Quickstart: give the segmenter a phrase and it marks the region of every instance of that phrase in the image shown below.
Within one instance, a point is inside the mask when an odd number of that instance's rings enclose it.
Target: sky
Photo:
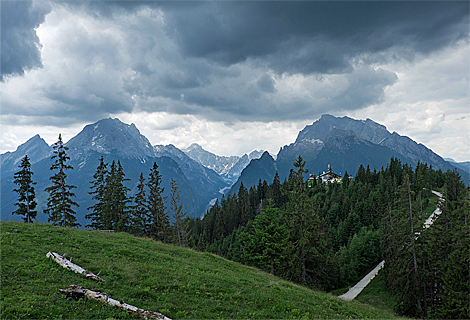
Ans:
[[[430,148],[439,155],[461,161],[470,161],[470,85],[469,2],[381,1],[237,1],[167,1],[7,1],[1,0],[0,153],[13,150],[37,133],[52,145],[61,132],[65,142],[80,132],[86,125],[108,117],[117,118],[126,123],[134,123],[153,145],[171,144],[183,149],[196,142],[207,150],[220,155],[241,155],[261,148],[275,155],[283,145],[293,143],[299,131],[325,114],[373,120]]]

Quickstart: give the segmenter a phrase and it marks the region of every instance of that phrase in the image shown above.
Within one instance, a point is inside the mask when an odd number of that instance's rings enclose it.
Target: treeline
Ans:
[[[229,195],[216,203],[205,215],[203,219],[190,219],[190,246],[201,251],[208,251],[245,264],[257,267],[278,276],[310,287],[328,290],[346,287],[355,283],[382,260],[386,260],[384,271],[390,292],[396,300],[396,311],[401,314],[415,317],[456,318],[469,316],[470,265],[468,216],[469,208],[468,197],[469,191],[460,180],[458,172],[436,170],[424,163],[418,163],[415,169],[393,157],[387,167],[377,171],[361,165],[352,180],[346,172],[341,183],[323,183],[312,175],[309,180],[304,168],[305,163],[299,155],[289,176],[282,184],[277,173],[271,185],[264,180],[248,190],[241,184],[237,195]],[[423,231],[426,215],[435,208],[436,204],[430,202],[432,189],[443,189],[442,215],[429,230]]]
[[[85,226],[94,229],[127,232],[140,236],[146,236],[162,242],[173,242],[185,247],[188,241],[187,220],[181,203],[179,190],[176,181],[171,178],[171,188],[169,199],[163,196],[162,178],[158,170],[158,166],[155,162],[146,180],[141,172],[136,195],[132,198],[129,194],[130,189],[123,183],[130,180],[125,177],[124,169],[119,161],[113,161],[110,166],[101,156],[99,164],[91,182],[89,194],[96,203],[87,209],[91,212],[84,217],[92,222]],[[49,194],[46,207],[44,211],[48,216],[48,221],[54,225],[66,227],[79,227],[74,209],[79,204],[72,200],[75,196],[73,189],[77,187],[67,183],[67,171],[74,168],[68,164],[67,148],[59,134],[59,139],[53,146],[52,164],[50,170],[55,173],[49,178],[53,184],[45,189]],[[27,154],[21,162],[19,171],[14,174],[14,183],[19,187],[13,190],[18,193],[18,200],[15,204],[19,208],[12,213],[23,216],[25,222],[33,222],[37,215],[34,184],[30,162]],[[174,225],[170,225],[170,214],[174,221]]]

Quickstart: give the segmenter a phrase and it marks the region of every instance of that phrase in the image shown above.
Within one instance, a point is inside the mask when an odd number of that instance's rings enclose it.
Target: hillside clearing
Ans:
[[[68,301],[58,292],[72,284],[107,293],[114,298],[144,309],[160,312],[173,319],[256,318],[260,319],[329,318],[339,319],[356,318],[394,318],[393,313],[356,302],[345,302],[336,297],[293,284],[250,267],[229,261],[211,254],[198,252],[137,237],[123,233],[106,233],[57,227],[44,224],[9,223],[1,223],[1,318],[14,319],[41,319],[45,318],[68,319],[130,318],[129,314],[90,300]],[[83,267],[103,278],[105,282],[97,282],[65,269],[46,257],[48,251],[59,252]]]

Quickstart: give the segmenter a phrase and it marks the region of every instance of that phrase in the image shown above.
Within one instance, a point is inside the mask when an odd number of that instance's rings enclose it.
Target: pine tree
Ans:
[[[20,170],[14,174],[14,182],[19,188],[12,190],[18,193],[18,200],[14,205],[20,207],[12,213],[24,216],[23,218],[24,222],[31,223],[33,222],[32,219],[35,219],[37,215],[37,211],[33,211],[37,205],[37,203],[35,200],[35,190],[33,186],[37,183],[32,181],[32,177],[33,173],[31,170],[31,165],[29,159],[26,154],[19,166]]]
[[[151,170],[147,184],[149,191],[147,202],[147,208],[149,212],[151,221],[150,234],[155,240],[163,241],[164,242],[168,240],[169,232],[169,218],[166,212],[166,208],[164,204],[164,199],[163,195],[164,189],[161,185],[162,181],[161,176],[158,170],[158,166],[155,161]]]
[[[188,241],[188,231],[187,224],[184,220],[186,214],[183,210],[182,204],[180,204],[180,193],[176,182],[172,177],[171,180],[170,205],[170,211],[172,212],[174,220],[174,227],[176,235],[176,240],[179,246],[186,246]]]
[[[134,234],[141,235],[148,235],[150,228],[150,219],[149,212],[146,206],[145,179],[142,172],[140,175],[139,182],[137,186],[137,192],[134,197],[134,201],[135,205],[131,207],[133,216],[132,221],[133,222],[132,231]]]
[[[118,159],[117,165],[114,160],[111,165],[109,173],[106,179],[106,185],[104,195],[103,218],[105,229],[119,231],[127,231],[129,219],[130,211],[128,204],[131,201],[127,195],[129,188],[124,185],[124,182],[130,180],[125,178],[123,167]]]
[[[76,195],[71,190],[77,187],[66,183],[67,174],[64,172],[67,170],[71,170],[74,168],[66,162],[71,159],[65,154],[68,149],[63,142],[60,133],[58,140],[53,146],[53,156],[50,158],[55,162],[51,165],[50,170],[58,170],[50,179],[53,185],[45,189],[49,194],[47,205],[47,207],[43,212],[49,215],[48,221],[55,225],[59,225],[65,227],[76,227],[81,225],[76,222],[75,212],[71,207],[80,205],[71,199]]]
[[[252,215],[252,209],[249,202],[248,192],[246,188],[244,187],[243,182],[241,182],[238,193],[238,200],[239,224],[237,224],[237,227],[240,223],[240,225],[245,226]]]
[[[104,209],[105,203],[106,181],[108,173],[107,168],[108,164],[104,162],[103,156],[100,157],[100,162],[94,175],[92,177],[96,180],[89,182],[93,185],[89,188],[93,190],[88,193],[92,195],[92,199],[98,202],[87,208],[88,210],[92,209],[92,213],[86,215],[85,218],[92,220],[91,224],[86,225],[86,227],[91,227],[94,229],[105,229]]]
[[[283,197],[282,193],[281,186],[280,178],[278,172],[276,172],[271,188],[272,192],[273,205],[278,208],[281,207],[283,201]]]
[[[326,250],[327,245],[326,240],[326,236],[322,222],[318,214],[311,204],[308,198],[308,194],[304,180],[304,175],[309,171],[304,169],[305,163],[300,155],[294,163],[294,167],[297,168],[292,177],[293,189],[290,196],[290,203],[287,211],[290,230],[291,241],[294,246],[296,261],[297,261],[296,268],[293,272],[293,277],[301,277],[297,280],[315,287],[320,287],[326,276],[328,266]]]

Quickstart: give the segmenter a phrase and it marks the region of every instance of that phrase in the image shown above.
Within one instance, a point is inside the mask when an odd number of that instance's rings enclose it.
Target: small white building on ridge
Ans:
[[[341,182],[343,177],[340,175],[333,172],[331,166],[329,166],[328,171],[329,172],[325,172],[317,177],[315,178],[323,180],[321,181],[324,182],[331,182],[329,183],[336,182]],[[312,174],[308,180],[314,179],[314,177]]]

